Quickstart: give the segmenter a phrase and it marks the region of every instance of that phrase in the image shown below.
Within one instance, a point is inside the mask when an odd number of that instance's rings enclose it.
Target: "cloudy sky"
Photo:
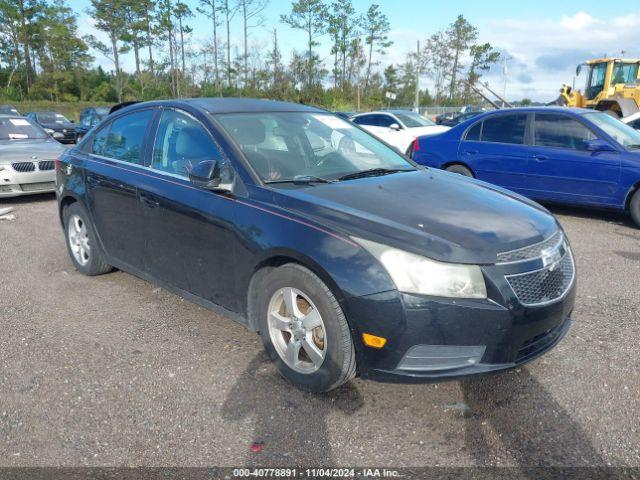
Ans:
[[[555,98],[562,83],[572,84],[576,65],[587,59],[606,55],[618,57],[623,50],[626,57],[640,57],[640,0],[579,0],[459,0],[454,2],[438,0],[376,0],[389,18],[392,28],[390,37],[395,43],[382,62],[402,62],[409,50],[414,50],[417,40],[424,41],[429,35],[448,26],[461,13],[480,30],[480,41],[491,43],[508,57],[507,98],[512,99],[530,98],[539,101],[547,101]],[[290,12],[291,0],[271,0],[265,12],[265,27],[252,30],[252,42],[267,44],[270,40],[270,29],[277,27],[283,53],[287,58],[293,49],[301,49],[304,42],[304,33],[292,30],[278,21],[280,14]],[[191,40],[193,45],[203,44],[211,34],[210,22],[206,17],[198,16],[190,21],[194,29]],[[70,0],[70,4],[79,15],[79,25],[83,33],[96,33],[85,13],[89,0]],[[491,85],[501,93],[504,87],[503,69],[501,64],[486,75]],[[232,41],[240,44],[241,27],[238,18],[232,27]],[[357,9],[363,13],[372,2],[364,0],[353,0]],[[325,38],[320,50],[322,57],[330,59],[328,38]],[[96,53],[96,62],[108,69],[114,68],[107,59]],[[196,0],[185,0],[195,12]],[[581,87],[585,79],[579,78],[575,84]],[[127,59],[126,67],[132,68],[132,59]],[[429,78],[424,78],[424,86],[429,86]]]

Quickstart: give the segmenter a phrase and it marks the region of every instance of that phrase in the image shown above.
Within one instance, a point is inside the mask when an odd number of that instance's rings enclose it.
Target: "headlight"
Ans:
[[[54,130],[49,128],[45,128],[44,131],[50,135],[53,135],[54,134]]]
[[[483,299],[487,296],[484,278],[479,266],[438,262],[418,255],[359,238],[352,238],[378,259],[388,272],[399,291],[427,295],[456,298],[474,298]]]

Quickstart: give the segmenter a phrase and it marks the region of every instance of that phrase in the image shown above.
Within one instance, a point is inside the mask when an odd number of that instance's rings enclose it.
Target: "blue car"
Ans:
[[[419,138],[414,145],[413,160],[420,164],[439,168],[472,177],[507,188],[538,201],[608,208],[629,212],[636,224],[640,227],[640,133],[607,114],[591,110],[543,107],[500,110],[482,114],[439,135]]]
[[[327,392],[354,377],[400,382],[434,381],[513,368],[541,355],[560,342],[570,326],[576,290],[576,271],[570,246],[556,218],[535,203],[506,190],[463,177],[420,167],[355,124],[325,111],[304,105],[261,100],[224,98],[150,102],[118,109],[85,136],[78,146],[62,154],[56,166],[59,213],[71,262],[79,272],[90,276],[108,273],[115,267],[159,285],[191,301],[231,317],[260,334],[266,350],[283,376],[304,390]]]

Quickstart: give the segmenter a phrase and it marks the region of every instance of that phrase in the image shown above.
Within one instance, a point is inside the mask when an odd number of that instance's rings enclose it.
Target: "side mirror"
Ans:
[[[232,180],[227,183],[222,183],[223,179],[221,173],[219,162],[215,160],[206,160],[208,161],[203,161],[194,166],[189,173],[189,179],[194,186],[204,189],[214,191],[231,191],[232,184]]]
[[[397,123],[393,123],[388,127],[391,129],[397,131],[401,130],[401,126]]]
[[[614,152],[617,150],[607,142],[603,140],[598,139],[591,140],[585,141],[584,145],[586,150],[594,153],[601,152]]]

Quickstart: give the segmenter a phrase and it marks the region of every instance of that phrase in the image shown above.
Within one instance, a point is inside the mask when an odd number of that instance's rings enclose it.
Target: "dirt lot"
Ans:
[[[640,466],[640,294],[640,233],[622,216],[574,210],[555,209],[573,244],[579,270],[579,290],[573,328],[566,339],[548,355],[512,372],[459,382],[412,386],[381,384],[356,380],[325,397],[301,393],[281,379],[263,354],[259,338],[242,327],[126,273],[118,272],[95,278],[78,275],[67,257],[52,195],[43,197],[0,202],[0,207],[16,206],[15,220],[0,223],[0,466],[86,465],[237,466],[252,464],[417,466],[430,465],[611,465]],[[265,443],[261,452],[253,452],[249,446],[256,441]]]

